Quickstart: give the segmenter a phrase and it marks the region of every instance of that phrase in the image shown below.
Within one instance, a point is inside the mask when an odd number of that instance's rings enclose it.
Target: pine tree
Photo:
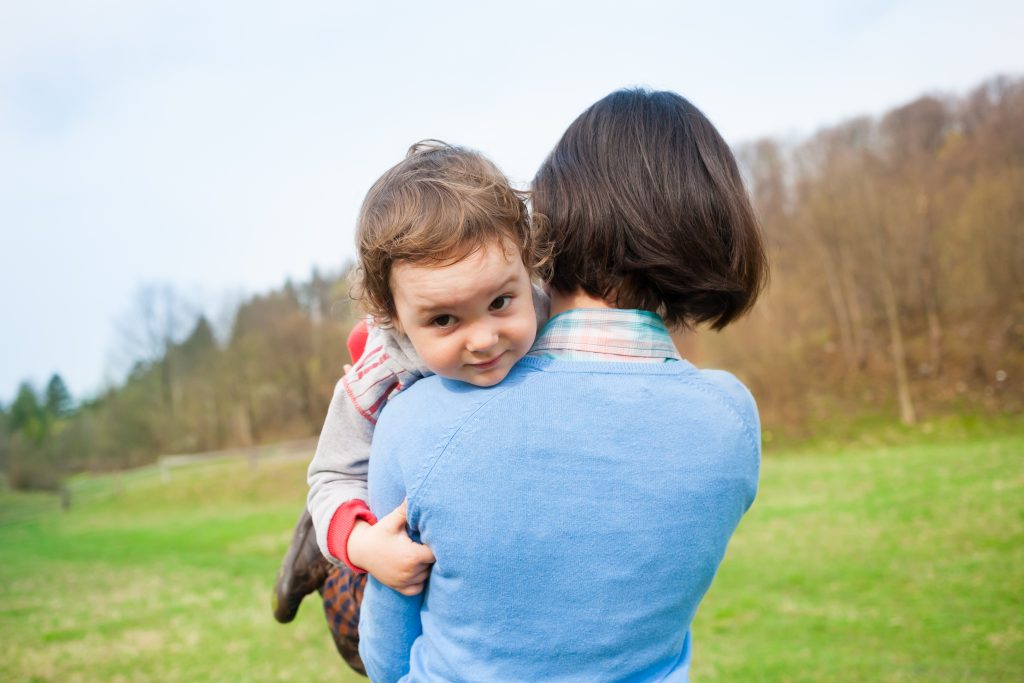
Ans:
[[[71,395],[64,381],[60,375],[55,373],[50,379],[46,387],[45,394],[45,407],[47,412],[52,416],[58,418],[66,417],[72,412],[73,402]]]
[[[38,443],[42,441],[47,431],[48,424],[47,415],[44,407],[40,402],[34,389],[28,382],[23,382],[20,386],[16,397],[10,408],[9,419],[10,433],[20,432],[33,442]]]

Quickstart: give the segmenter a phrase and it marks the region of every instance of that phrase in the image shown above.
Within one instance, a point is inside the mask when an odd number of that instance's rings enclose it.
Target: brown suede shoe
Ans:
[[[317,544],[310,514],[304,508],[295,529],[291,543],[283,560],[276,579],[273,598],[273,608],[274,618],[281,623],[291,622],[295,617],[303,598],[308,594],[318,590],[323,586],[331,565],[321,552]]]

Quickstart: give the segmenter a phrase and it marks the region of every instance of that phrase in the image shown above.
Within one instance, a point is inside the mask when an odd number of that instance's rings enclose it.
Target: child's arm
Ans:
[[[345,375],[336,386],[320,436],[315,454],[307,472],[307,480],[310,487],[307,502],[321,552],[335,563],[349,563],[345,550],[348,534],[358,518],[373,519],[366,504],[368,461],[374,425],[363,416],[348,394]]]
[[[432,556],[427,549],[408,538],[404,527],[390,522],[377,529],[372,524],[376,521],[366,503],[368,461],[373,432],[379,413],[390,396],[423,376],[424,372],[410,346],[392,332],[371,326],[364,353],[336,386],[315,455],[308,471],[309,494],[308,503],[319,545],[324,555],[336,564],[344,563],[356,571],[370,570],[383,584],[404,592],[422,584],[421,576],[428,571]],[[353,536],[358,540],[354,545],[349,542]],[[349,554],[350,547],[356,554],[355,558]]]

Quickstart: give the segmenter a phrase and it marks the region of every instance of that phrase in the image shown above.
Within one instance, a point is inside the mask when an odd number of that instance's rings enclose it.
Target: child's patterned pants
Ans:
[[[359,634],[358,627],[360,607],[367,575],[363,573],[357,574],[347,567],[332,566],[325,583],[321,589],[326,620],[339,653],[342,657],[354,670],[365,675],[365,669],[358,653]]]

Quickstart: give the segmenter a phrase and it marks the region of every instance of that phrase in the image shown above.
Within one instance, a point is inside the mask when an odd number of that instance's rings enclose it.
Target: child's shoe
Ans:
[[[273,601],[273,611],[275,619],[281,623],[287,623],[293,620],[304,597],[308,594],[321,589],[326,579],[331,565],[321,552],[317,544],[310,514],[305,508],[295,528],[291,543],[284,557],[275,582]]]

